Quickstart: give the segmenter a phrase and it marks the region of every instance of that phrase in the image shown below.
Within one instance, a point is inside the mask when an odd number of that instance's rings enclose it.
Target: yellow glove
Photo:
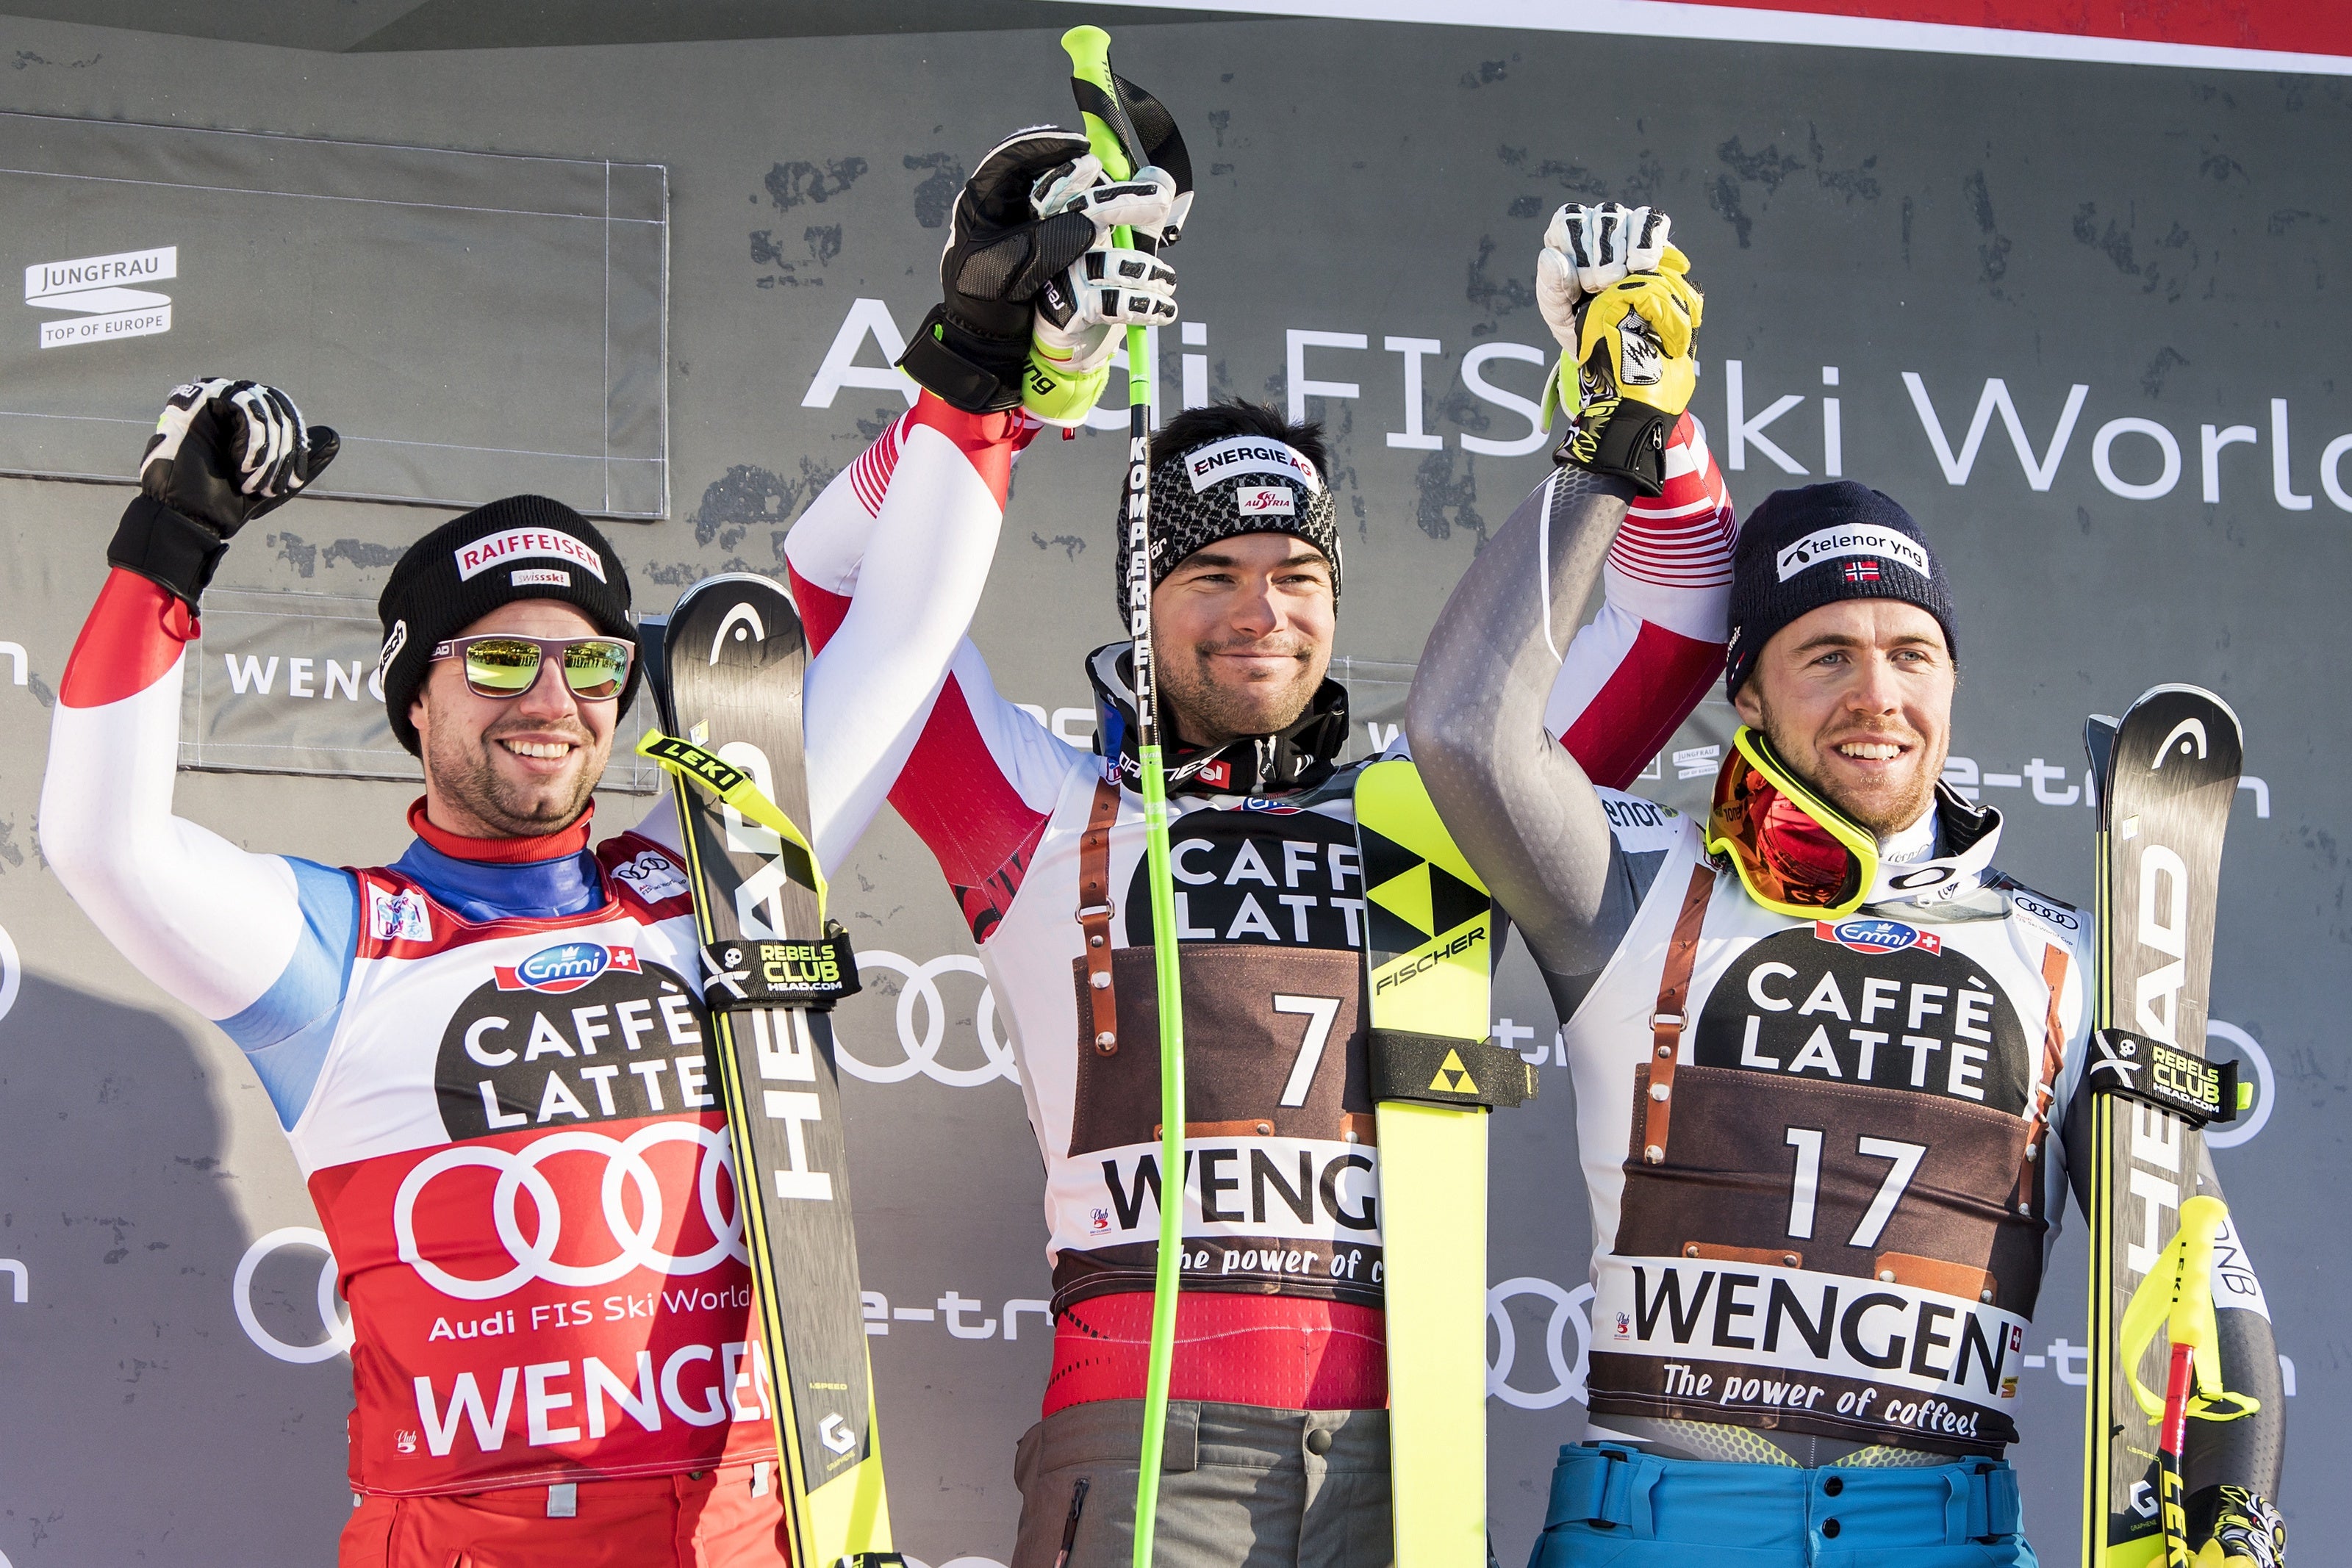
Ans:
[[[2284,1568],[2287,1530],[2278,1511],[2265,1499],[2242,1488],[2224,1485],[2221,1489],[2213,1533],[2194,1557],[2195,1568]]]
[[[1644,496],[1663,493],[1663,445],[1696,391],[1696,366],[1690,350],[1703,318],[1703,296],[1687,281],[1688,260],[1677,247],[1667,246],[1656,271],[1632,274],[1581,303],[1577,362],[1572,366],[1564,359],[1546,401],[1572,402],[1577,411],[1560,451],[1561,460],[1590,470],[1630,479]]]

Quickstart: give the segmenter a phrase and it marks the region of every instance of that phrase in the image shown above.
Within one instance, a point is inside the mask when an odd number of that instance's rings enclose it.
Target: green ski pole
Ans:
[[[1133,1541],[1133,1568],[1151,1568],[1182,1249],[1185,1103],[1181,1005],[1165,782],[1150,627],[1150,451],[1152,370],[1147,329],[1131,325],[1126,331],[1129,363],[1130,442],[1127,479],[1127,523],[1129,538],[1128,592],[1161,1054],[1160,1219]],[[1113,180],[1128,178],[1142,148],[1109,66],[1108,33],[1085,25],[1066,32],[1061,42],[1072,61],[1072,84],[1091,149]],[[1131,245],[1130,232],[1123,226],[1112,231],[1116,245]]]

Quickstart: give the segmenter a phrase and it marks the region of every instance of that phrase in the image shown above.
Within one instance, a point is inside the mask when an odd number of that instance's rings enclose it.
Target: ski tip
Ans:
[[[2208,688],[2187,683],[2163,683],[2149,688],[2135,700],[2131,707],[2137,708],[2162,695],[2178,694],[2190,695],[2209,701],[2227,715],[2233,725],[2242,727],[2234,710],[2223,697]]]

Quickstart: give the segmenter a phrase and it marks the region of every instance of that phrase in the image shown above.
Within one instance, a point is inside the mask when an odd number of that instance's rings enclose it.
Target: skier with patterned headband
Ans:
[[[1543,301],[1574,363],[1563,367],[1562,400],[1604,425],[1477,556],[1440,617],[1412,687],[1406,729],[1432,799],[1456,844],[1513,916],[1553,994],[1574,1083],[1581,1160],[1592,1207],[1591,1425],[1584,1443],[1562,1448],[1533,1566],[1899,1563],[1910,1568],[2033,1563],[2003,1454],[2016,1438],[2021,1360],[2056,1222],[2070,1182],[2082,1193],[2091,1158],[2085,1085],[2094,948],[2088,917],[1994,868],[2001,816],[1941,785],[1957,663],[1954,604],[1941,561],[1891,497],[1849,481],[1780,491],[1758,506],[1741,528],[1734,561],[1725,686],[1743,726],[1703,822],[1620,795],[1574,748],[1550,745],[1542,693],[1560,677],[1552,626],[1575,615],[1639,510],[1634,490],[1604,465],[1576,460],[1635,401],[1671,413],[1694,383],[1686,332],[1652,308],[1677,284],[1666,268],[1631,315],[1611,293],[1558,288]],[[2214,1272],[2221,1365],[2242,1418],[2189,1421],[2185,1532],[2200,1565],[2270,1568],[2284,1559],[2281,1374],[2260,1284],[2240,1240],[2225,1228]]]
[[[352,1322],[352,1514],[340,1543],[345,1567],[441,1568],[449,1563],[783,1565],[788,1543],[741,1213],[722,1177],[730,1152],[701,996],[698,940],[671,806],[592,848],[593,793],[642,666],[627,569],[600,532],[572,508],[541,496],[498,499],[444,524],[408,549],[383,590],[380,685],[394,737],[424,763],[425,792],[407,813],[416,839],[392,865],[349,870],[247,850],[171,812],[184,672],[204,590],[239,530],[313,485],[340,445],[275,388],[210,379],[174,391],[141,464],[141,487],[106,553],[111,567],[62,678],[39,824],[45,857],[88,915],[144,975],[221,1027],[247,1054],[284,1126],[331,1243]],[[928,395],[887,438],[893,507],[870,522],[871,584],[900,615],[879,643],[853,624],[807,672],[805,708],[814,839],[825,869],[837,867],[873,813],[976,602],[995,539],[1010,455],[1037,429],[1016,392],[965,410]],[[963,195],[947,263],[940,360],[1027,379],[1046,408],[1094,397],[1107,374],[1064,347],[1097,322],[1172,318],[1172,276],[1158,266],[1121,289],[1090,288],[1033,340],[1033,298],[1046,283],[1139,257],[1109,243],[1114,225],[1167,225],[1176,197],[1163,179],[1106,183],[1074,136],[1022,135],[985,158]],[[823,505],[855,509],[870,462],[836,480]],[[1017,343],[964,329],[1012,318]]]
[[[1170,783],[1176,930],[1183,975],[1190,1156],[1202,1186],[1178,1306],[1169,1455],[1157,1511],[1156,1551],[1182,1565],[1287,1560],[1371,1567],[1391,1561],[1381,1209],[1361,980],[1366,917],[1343,688],[1327,676],[1343,581],[1337,511],[1322,432],[1258,405],[1229,402],[1173,414],[1151,444],[1151,603]],[[1014,1456],[1023,1504],[1013,1568],[1109,1561],[1129,1550],[1156,1258],[1159,1095],[1150,924],[1129,644],[1115,641],[1085,656],[1098,716],[1094,749],[1071,746],[1000,695],[977,648],[961,643],[889,798],[940,862],[987,965],[1043,1157],[1055,1341],[1042,1416]],[[1543,722],[1601,777],[1630,782],[1719,668],[1733,522],[1722,483],[1689,421],[1627,414],[1611,454],[1646,486],[1611,552],[1606,607],[1571,648]],[[875,531],[912,494],[895,444],[922,425],[920,406],[859,460],[854,489],[828,491],[787,538],[796,601],[827,653],[901,635],[908,615]],[[1627,277],[1622,208],[1583,260],[1599,287]],[[952,402],[967,361],[936,376],[919,339],[904,367]],[[1069,350],[1108,356],[1106,328]],[[1663,220],[1649,233],[1651,266],[1666,247]],[[961,524],[940,513],[941,543]],[[1574,218],[1600,234],[1600,209]]]

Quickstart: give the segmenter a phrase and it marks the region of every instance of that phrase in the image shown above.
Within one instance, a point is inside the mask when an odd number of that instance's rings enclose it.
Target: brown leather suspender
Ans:
[[[1109,891],[1109,846],[1111,831],[1117,821],[1122,793],[1117,782],[1099,779],[1095,786],[1087,826],[1079,843],[1079,906],[1075,913],[1086,939],[1085,961],[1087,976],[1095,1051],[1105,1056],[1115,1054],[1118,1047],[1117,1007],[1113,983],[1110,925],[1116,907]]]
[[[2046,944],[2041,973],[2049,992],[2045,1023],[2044,1047],[2030,1113],[2031,1126],[2014,1201],[2019,1214],[2031,1218],[2032,1195],[2042,1145],[2049,1130],[2048,1113],[2054,1099],[2055,1084],[2063,1069],[2065,1035],[2062,1009],[2063,985],[2071,959],[2066,949],[2057,944]]]
[[[1685,1010],[1702,925],[1717,878],[1712,864],[1704,860],[1696,865],[1666,952],[1655,1009],[1653,1017],[1654,1053],[1649,1065],[1648,1097],[1645,1108],[1643,1160],[1652,1165],[1664,1163],[1671,1115],[1671,1096],[1681,1038],[1687,1022]]]

